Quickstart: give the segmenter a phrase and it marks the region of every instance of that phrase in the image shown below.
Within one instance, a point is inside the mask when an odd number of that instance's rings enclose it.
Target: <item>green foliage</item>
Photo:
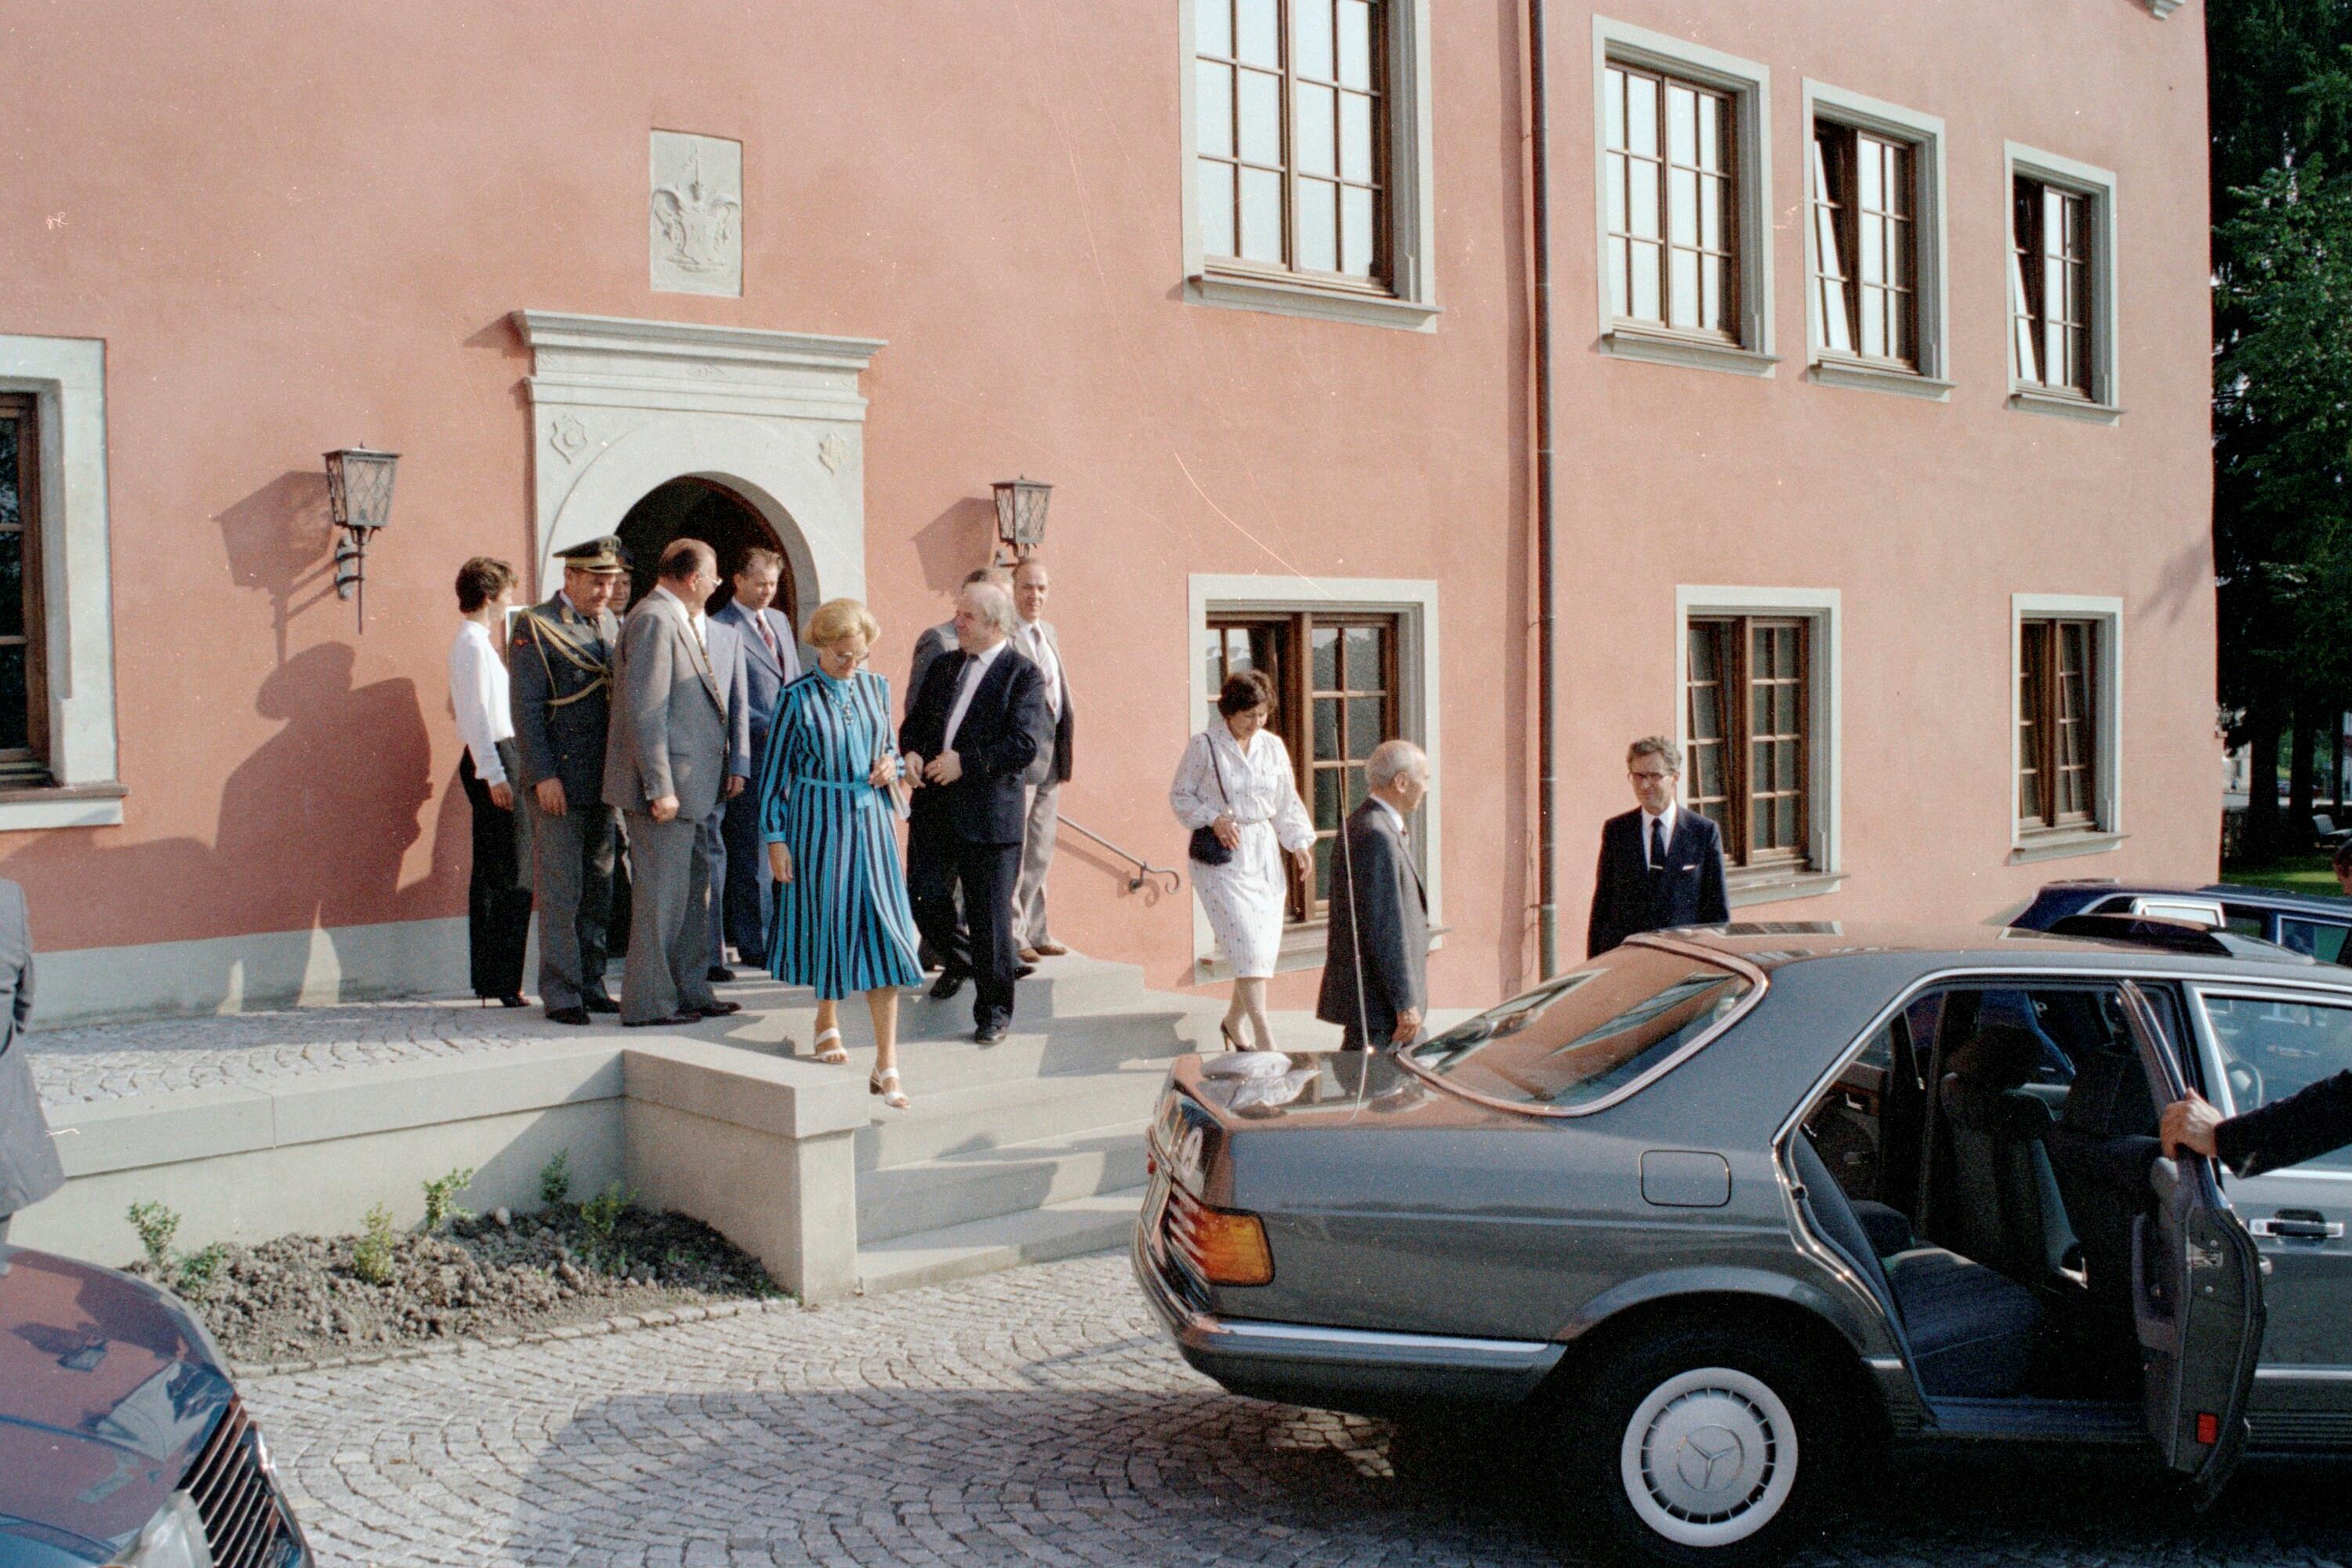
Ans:
[[[352,1257],[352,1273],[363,1282],[379,1286],[390,1284],[394,1277],[393,1255],[394,1240],[391,1213],[385,1205],[379,1203],[367,1212],[365,1232],[354,1247]]]
[[[551,1207],[563,1203],[570,1197],[571,1177],[568,1165],[568,1145],[543,1165],[539,1176],[539,1192],[542,1205]]]
[[[429,1235],[438,1232],[451,1220],[473,1218],[473,1211],[458,1206],[455,1202],[456,1194],[469,1184],[476,1173],[471,1167],[453,1170],[440,1178],[425,1180],[422,1184],[425,1208],[425,1232]]]
[[[215,1278],[227,1258],[227,1249],[225,1245],[216,1242],[180,1259],[176,1274],[175,1287],[179,1294],[191,1300],[201,1301],[207,1295]]]
[[[615,1268],[625,1267],[626,1259],[614,1243],[618,1219],[633,1202],[635,1195],[617,1180],[600,1194],[581,1205],[581,1219],[590,1237],[588,1251],[591,1261],[598,1268]]]
[[[169,1277],[174,1240],[182,1217],[158,1200],[131,1204],[127,1217],[139,1237],[149,1263],[158,1273]]]
[[[190,1300],[202,1300],[227,1258],[227,1248],[221,1243],[212,1243],[192,1255],[179,1254],[173,1245],[183,1217],[159,1200],[131,1204],[126,1214],[139,1237],[148,1263],[159,1282]]]

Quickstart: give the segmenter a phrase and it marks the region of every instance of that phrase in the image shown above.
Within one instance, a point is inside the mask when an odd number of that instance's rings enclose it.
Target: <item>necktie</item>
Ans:
[[[1649,860],[1651,870],[1654,873],[1663,873],[1666,868],[1666,855],[1662,818],[1654,818],[1651,823]]]
[[[754,623],[763,642],[772,655],[776,654],[778,646],[775,637],[763,613],[753,616]]]

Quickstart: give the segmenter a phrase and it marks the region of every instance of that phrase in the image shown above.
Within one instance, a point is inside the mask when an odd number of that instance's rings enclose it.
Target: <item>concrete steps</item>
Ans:
[[[861,1286],[867,1294],[950,1281],[979,1274],[1129,1245],[1145,1189],[1138,1186],[974,1221],[961,1226],[860,1245]]]
[[[1145,1181],[1144,1117],[1130,1121],[895,1166],[860,1172],[858,1181],[860,1245],[951,1228],[975,1221],[1140,1186]]]

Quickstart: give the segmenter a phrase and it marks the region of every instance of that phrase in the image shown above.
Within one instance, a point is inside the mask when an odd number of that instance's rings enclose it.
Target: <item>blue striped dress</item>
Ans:
[[[762,843],[783,842],[793,857],[793,881],[778,886],[767,967],[783,983],[812,986],[820,1000],[837,1000],[854,992],[919,984],[917,939],[898,848],[891,795],[866,782],[877,755],[897,752],[887,679],[862,670],[845,682],[814,668],[782,691],[759,781]]]

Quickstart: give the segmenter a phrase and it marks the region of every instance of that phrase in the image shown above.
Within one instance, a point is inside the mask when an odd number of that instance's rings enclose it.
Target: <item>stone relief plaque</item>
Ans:
[[[662,131],[651,132],[649,220],[651,285],[654,290],[740,297],[741,293],[742,144],[731,140]]]

